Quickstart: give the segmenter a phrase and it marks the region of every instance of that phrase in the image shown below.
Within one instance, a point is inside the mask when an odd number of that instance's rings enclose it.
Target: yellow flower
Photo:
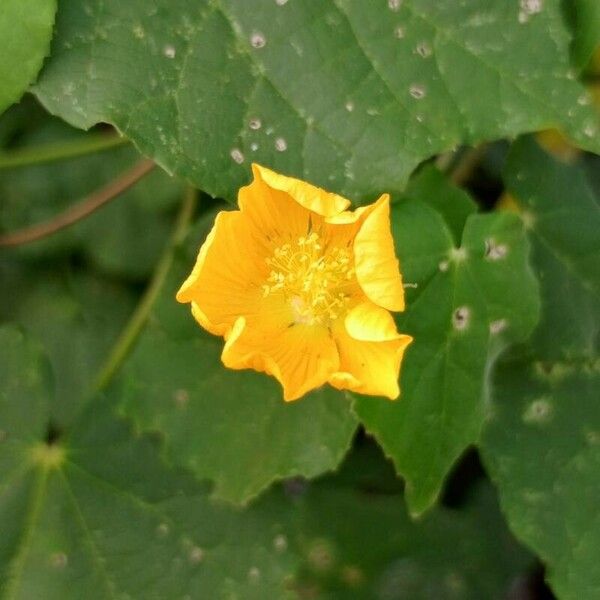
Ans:
[[[177,301],[190,304],[194,317],[207,331],[226,338],[221,360],[230,369],[253,369],[273,375],[282,384],[285,401],[291,401],[326,383],[338,388],[395,399],[399,395],[398,378],[403,353],[413,338],[398,333],[390,311],[404,310],[404,292],[390,229],[389,196],[384,195],[371,205],[347,212],[350,201],[299,180],[281,175],[255,164],[253,182],[239,191],[239,210],[220,212],[210,233],[200,249],[194,269],[177,293]]]

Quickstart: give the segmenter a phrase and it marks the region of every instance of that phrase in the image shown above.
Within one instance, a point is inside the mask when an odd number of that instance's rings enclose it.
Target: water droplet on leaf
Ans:
[[[409,92],[412,97],[416,99],[421,99],[425,97],[426,93],[424,88],[422,85],[414,84],[409,87]]]
[[[453,327],[457,330],[464,330],[468,327],[471,315],[468,307],[464,306],[460,307],[454,311],[452,319]]]
[[[423,58],[426,58],[432,55],[432,50],[430,46],[425,42],[421,42],[416,46],[415,51],[417,54]]]
[[[233,148],[230,153],[231,158],[238,164],[240,164],[244,162],[244,156],[240,149],[238,148]]]
[[[591,103],[591,98],[589,94],[586,93],[579,96],[578,100],[578,104],[583,106],[587,105]]]
[[[536,14],[542,11],[543,5],[543,0],[521,0],[520,5],[523,12],[529,15]]]
[[[536,424],[540,424],[548,421],[552,416],[553,408],[551,403],[548,398],[543,397],[535,400],[525,409],[522,418],[525,423]]]
[[[485,257],[490,260],[498,260],[503,259],[507,255],[508,251],[508,247],[503,244],[497,244],[494,239],[490,238],[485,241]]]
[[[204,550],[198,546],[194,546],[189,550],[188,557],[190,563],[194,564],[198,564],[202,562],[204,558],[205,554]]]
[[[592,124],[587,124],[589,125],[586,125],[583,132],[586,137],[591,138],[597,133],[597,129],[596,125]]]
[[[258,32],[254,32],[251,36],[250,41],[252,47],[259,49],[264,47],[266,44],[266,39],[262,33]]]
[[[170,45],[166,45],[163,50],[164,55],[168,58],[173,59],[176,55],[176,50],[174,46]]]
[[[273,541],[273,545],[274,549],[278,552],[283,552],[287,549],[288,545],[287,539],[284,535],[280,534],[275,537]]]
[[[133,35],[138,39],[143,39],[145,36],[145,31],[141,24],[137,24],[133,26],[132,31]]]

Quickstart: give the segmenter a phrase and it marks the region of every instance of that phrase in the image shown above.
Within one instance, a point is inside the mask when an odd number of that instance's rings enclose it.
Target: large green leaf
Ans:
[[[567,269],[584,288],[596,294],[600,294],[600,246],[599,242],[600,220],[599,201],[582,166],[571,166],[553,159],[539,148],[533,138],[523,138],[512,148],[506,168],[505,177],[507,188],[522,204],[522,216],[532,236]]]
[[[48,352],[55,374],[55,395],[50,409],[53,422],[59,428],[70,425],[87,400],[92,381],[133,308],[135,297],[128,289],[111,281],[88,274],[83,274],[63,264],[55,265],[54,269],[28,269],[24,263],[0,259],[0,289],[11,291],[0,296],[0,321],[16,321],[43,342]]]
[[[189,307],[175,303],[175,292],[184,280],[197,249],[195,243],[184,260],[178,261],[151,316],[150,321],[125,369],[128,389],[123,408],[143,429],[159,431],[163,435],[169,459],[191,469],[197,476],[209,478],[216,482],[216,495],[237,502],[245,502],[276,479],[295,475],[314,476],[336,467],[344,456],[356,428],[356,421],[350,410],[350,400],[343,393],[325,387],[294,403],[284,403],[280,386],[272,378],[250,371],[233,371],[225,369],[220,360],[223,341],[202,331],[189,313]]]
[[[507,186],[520,205],[533,241],[533,263],[541,283],[542,301],[542,319],[530,343],[510,351],[495,370],[487,422],[481,444],[486,464],[500,492],[501,503],[514,533],[536,551],[547,564],[547,576],[558,596],[565,599],[594,598],[600,596],[600,514],[597,507],[600,494],[600,406],[597,399],[600,386],[600,361],[597,350],[600,315],[598,311],[598,253],[600,249],[600,210],[578,166],[561,165],[542,152],[532,140],[526,139],[517,143],[511,152],[505,174]]]
[[[45,440],[45,415],[51,394],[38,371],[39,356],[14,329],[1,328],[0,343],[8,359],[1,364],[0,422],[5,429],[0,447],[0,501],[0,598],[8,600],[83,598],[92,600],[110,598],[142,598],[146,600],[170,598],[285,598],[284,577],[293,571],[296,560],[291,553],[273,549],[273,540],[285,530],[282,511],[287,504],[267,499],[259,506],[241,514],[208,499],[205,489],[184,475],[161,464],[152,441],[136,436],[122,423],[111,416],[107,399],[99,399],[94,408],[81,418],[71,436],[48,445]]]
[[[79,250],[94,263],[106,272],[142,279],[151,272],[168,238],[170,227],[169,211],[182,195],[182,184],[159,170],[155,170],[113,202],[83,221],[47,239],[26,246],[19,250],[20,255],[36,260]],[[129,169],[139,159],[139,155],[131,146],[56,163],[0,172],[0,229],[9,231],[48,220]],[[56,119],[46,117],[32,129],[26,122],[10,136],[18,139],[18,145],[12,145],[9,151],[26,149],[47,144],[85,142],[86,135]],[[5,114],[0,121],[10,121],[20,107],[16,106]],[[27,113],[22,119],[31,117]]]
[[[557,125],[584,147],[599,151],[598,117],[569,66],[569,33],[558,0],[539,2],[440,2],[436,0],[325,1],[160,0],[149,5],[143,0],[92,0],[82,3],[61,1],[52,55],[34,92],[51,111],[81,128],[102,121],[112,123],[162,166],[181,175],[213,195],[234,199],[237,188],[248,180],[250,161],[257,161],[359,199],[402,188],[412,170],[423,159],[461,143],[472,143]]]
[[[499,600],[506,597],[515,580],[533,559],[510,538],[492,491],[483,486],[461,511],[437,509],[417,523],[411,519],[401,496],[343,487],[336,478],[326,480],[312,487],[298,503],[300,526],[299,550],[304,558],[296,587],[308,597],[347,600],[371,598],[396,600],[473,599]]]
[[[27,450],[27,444],[42,439],[46,434],[49,411],[47,400],[47,391],[51,385],[50,371],[40,348],[25,337],[21,331],[14,327],[1,327],[0,332],[0,341],[3,352],[0,364],[0,440],[0,472],[2,476],[0,483],[0,491],[5,491],[12,482],[11,477],[19,475],[22,459]]]
[[[401,495],[386,482],[395,479],[379,454],[357,452],[345,463],[341,474],[307,486],[278,488],[242,511],[209,498],[206,488],[180,470],[166,467],[160,460],[154,440],[136,434],[112,414],[113,398],[100,396],[79,419],[69,436],[47,440],[48,410],[52,394],[45,363],[38,349],[12,327],[1,327],[0,338],[4,359],[0,366],[0,421],[3,427],[0,444],[0,599],[12,600],[82,598],[90,599],[121,598],[156,600],[167,598],[233,598],[256,599],[297,597],[296,592],[317,592],[321,598],[501,598],[531,560],[509,536],[488,488],[469,501],[465,511],[438,510],[417,525],[409,519]],[[367,473],[376,485],[368,490],[361,488]]]
[[[576,0],[572,3],[567,3],[566,6],[574,12],[573,16],[575,33],[573,45],[573,55],[576,66],[583,69],[588,65],[594,53],[600,47],[600,3],[595,0]]]
[[[399,330],[413,335],[414,340],[404,359],[401,375],[401,398],[392,403],[376,398],[358,397],[354,409],[369,431],[373,432],[407,482],[407,500],[412,513],[421,513],[435,502],[447,472],[467,446],[477,441],[483,421],[486,379],[490,364],[501,347],[512,340],[524,339],[535,326],[538,307],[536,282],[528,266],[528,245],[519,219],[509,214],[469,215],[469,202],[432,170],[426,169],[409,189],[405,198],[392,208],[392,228],[405,281],[418,286],[407,291],[407,311],[398,319]],[[456,235],[465,224],[460,243]]]
[[[3,0],[0,15],[0,113],[19,99],[36,77],[49,50],[56,9],[56,0]]]

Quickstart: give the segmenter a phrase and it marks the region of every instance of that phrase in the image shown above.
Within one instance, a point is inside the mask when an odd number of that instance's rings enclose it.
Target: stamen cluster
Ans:
[[[347,308],[350,288],[353,282],[355,273],[352,264],[350,247],[325,246],[318,232],[313,231],[306,236],[300,237],[294,241],[287,242],[275,248],[272,256],[266,259],[266,263],[271,269],[267,282],[262,287],[264,297],[274,294],[282,294],[292,309],[296,323],[328,325],[332,321],[338,318]]]

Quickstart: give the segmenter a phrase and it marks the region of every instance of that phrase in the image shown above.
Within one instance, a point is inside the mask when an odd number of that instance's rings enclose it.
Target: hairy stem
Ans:
[[[41,223],[12,232],[0,235],[0,247],[16,246],[33,242],[51,235],[85,218],[127,190],[154,168],[155,164],[149,160],[145,159],[137,163],[134,167],[78,203],[70,207],[49,221]]]
[[[0,170],[16,168],[59,161],[108,150],[129,143],[126,137],[114,134],[99,133],[90,135],[78,140],[47,144],[30,148],[24,148],[4,153],[0,152]]]
[[[111,380],[123,363],[145,324],[154,303],[165,281],[172,264],[176,250],[184,240],[189,228],[195,208],[197,199],[197,192],[190,187],[186,190],[183,200],[172,234],[156,267],[150,282],[141,299],[110,353],[104,365],[97,376],[94,386],[95,391],[103,389]]]

